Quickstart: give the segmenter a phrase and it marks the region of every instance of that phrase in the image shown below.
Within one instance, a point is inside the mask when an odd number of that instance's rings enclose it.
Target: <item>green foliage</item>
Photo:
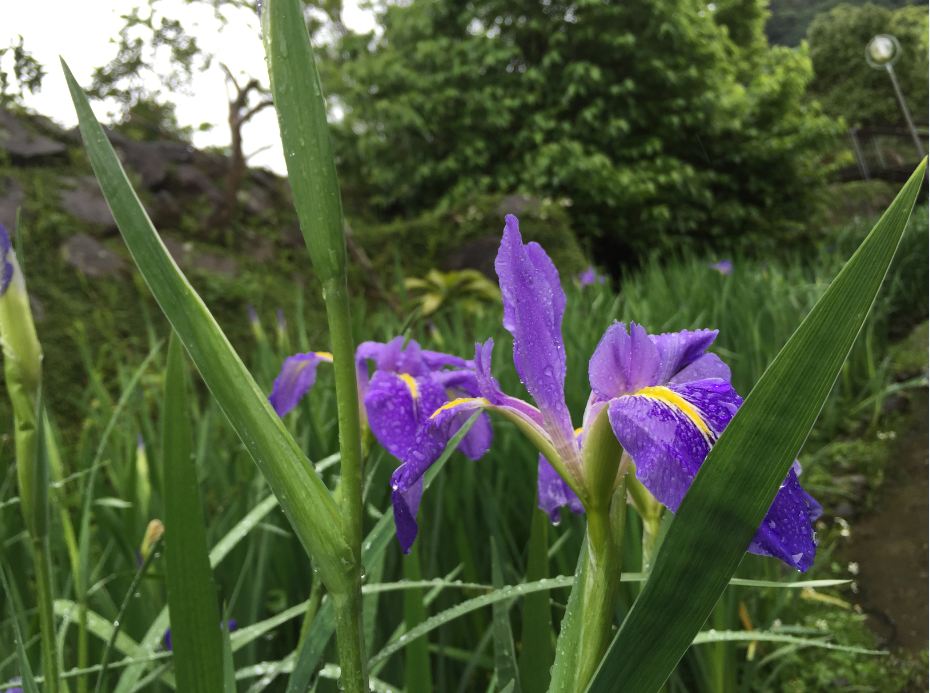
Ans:
[[[889,33],[900,41],[902,54],[894,67],[902,91],[917,124],[927,123],[928,79],[928,22],[926,6],[909,6],[894,10],[872,3],[858,6],[842,4],[816,17],[809,27],[808,38],[815,76],[811,86],[812,91],[822,103],[826,111],[837,117],[842,116],[850,125],[890,125],[904,127],[904,121],[889,78],[885,71],[870,67],[865,60],[865,47],[875,34]]]
[[[499,304],[501,299],[500,292],[496,284],[476,270],[463,270],[444,273],[432,269],[423,278],[407,278],[404,284],[418,310],[419,316],[426,318],[440,311],[456,309],[464,313],[473,315],[480,314],[488,304]]]
[[[518,213],[526,239],[536,241],[545,246],[564,275],[569,276],[582,270],[587,264],[564,207],[552,200],[539,200],[517,196],[502,199],[497,195],[482,195],[464,203],[441,210],[428,211],[411,219],[400,219],[385,223],[357,222],[354,236],[377,268],[399,265],[405,275],[420,276],[434,268],[447,271],[473,267],[493,277],[493,262],[506,212]]]
[[[820,159],[836,129],[803,95],[811,74],[807,54],[767,49],[761,33],[761,2],[725,2],[719,24],[713,13],[695,0],[676,0],[565,4],[524,0],[515,4],[488,0],[463,6],[444,0],[417,0],[385,9],[382,37],[345,35],[332,52],[324,81],[345,116],[336,127],[336,149],[348,199],[366,201],[370,212],[380,218],[412,217],[432,208],[444,209],[480,193],[513,192],[540,195],[567,205],[574,228],[585,241],[596,241],[607,265],[626,262],[654,247],[725,245],[751,247],[780,244],[799,231],[825,173]]]
[[[27,93],[37,93],[40,89],[46,73],[44,68],[24,46],[23,36],[19,35],[18,40],[10,43],[8,47],[0,48],[0,106],[7,107],[12,104],[20,104]]]
[[[910,5],[926,5],[920,0],[770,0],[770,17],[766,25],[766,33],[771,43],[792,46],[799,45],[807,33],[809,25],[817,15],[824,13],[841,4],[850,5],[861,5],[869,2],[889,8],[894,8]]]

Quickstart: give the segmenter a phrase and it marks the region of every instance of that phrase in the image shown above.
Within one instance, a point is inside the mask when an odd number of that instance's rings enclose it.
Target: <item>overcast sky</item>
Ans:
[[[64,57],[80,83],[88,87],[93,68],[107,64],[116,54],[115,40],[123,23],[119,17],[139,3],[134,0],[0,0],[0,48],[8,46],[22,34],[26,48],[48,70],[41,91],[27,98],[25,105],[67,127],[77,124],[73,108],[58,62],[59,55]],[[267,77],[257,14],[248,10],[226,11],[229,21],[225,26],[218,22],[209,6],[188,6],[181,0],[162,0],[158,6],[163,14],[182,19],[185,30],[196,37],[201,48],[217,57],[210,69],[196,76],[189,94],[174,94],[179,123],[196,127],[205,122],[214,124],[212,131],[194,133],[194,142],[198,147],[229,144],[226,85],[218,61],[226,63],[234,73],[258,77],[267,85]],[[274,112],[268,108],[250,121],[243,134],[246,154],[260,150],[249,162],[284,173],[284,164]],[[369,31],[374,25],[373,13],[359,8],[359,0],[344,0],[343,20],[349,28],[359,31]],[[94,104],[98,118],[106,119],[106,105]]]

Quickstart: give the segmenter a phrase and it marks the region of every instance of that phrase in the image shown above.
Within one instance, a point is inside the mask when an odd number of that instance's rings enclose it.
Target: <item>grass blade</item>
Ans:
[[[222,637],[216,590],[210,565],[197,472],[192,455],[192,435],[186,368],[182,348],[173,334],[168,347],[162,427],[162,470],[163,476],[166,567],[166,581],[176,676],[180,690],[195,692],[221,691],[224,679]]]
[[[522,646],[519,661],[520,680],[526,691],[545,691],[548,685],[550,668],[554,658],[553,635],[549,594],[537,593],[526,597],[523,601],[523,614],[521,638]],[[545,514],[537,508],[534,508],[531,524],[526,576],[526,581],[530,582],[548,577],[548,533],[549,521]]]
[[[746,549],[810,431],[869,312],[900,241],[924,178],[926,158],[847,264],[770,365],[708,456],[673,520],[643,592],[627,616],[588,688],[597,692],[616,691],[652,693],[660,688],[696,636],[742,559]]]
[[[433,689],[431,675],[428,639],[424,638],[413,642],[405,652],[404,675],[404,690],[408,693],[427,693]],[[424,590],[411,590],[404,593],[404,622],[406,630],[411,630],[427,618],[427,611],[423,600]],[[402,558],[404,576],[405,580],[417,582],[422,579],[419,548],[415,545],[410,553]]]
[[[495,673],[497,686],[506,690],[519,691],[518,667],[516,662],[513,637],[509,615],[510,603],[498,601],[492,605],[495,660]],[[496,590],[504,586],[503,576],[497,543],[492,535],[491,540],[492,564],[492,582]],[[421,641],[427,643],[425,638]]]

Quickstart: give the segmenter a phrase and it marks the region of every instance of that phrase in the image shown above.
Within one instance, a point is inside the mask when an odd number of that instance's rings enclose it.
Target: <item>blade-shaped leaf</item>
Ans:
[[[495,602],[492,607],[494,640],[496,685],[504,690],[519,691],[518,669],[515,654],[513,637],[509,614],[511,604],[503,602]],[[492,581],[495,589],[501,589],[504,585],[503,576],[497,542],[492,535],[491,540],[492,564]]]
[[[736,569],[814,423],[874,301],[901,238],[922,183],[927,161],[923,161],[889,208],[761,378],[708,456],[673,520],[643,592],[627,616],[594,677],[588,690],[654,693],[662,685],[697,634]]]
[[[156,300],[182,342],[208,387],[272,488],[300,540],[311,555],[327,588],[336,591],[345,590],[350,579],[346,567],[354,564],[354,557],[345,539],[343,519],[333,498],[271,406],[204,303],[171,257],[151,223],[102,128],[95,118],[86,97],[66,65],[62,63],[88,155],[102,190],[132,257]]]
[[[222,639],[217,595],[209,560],[205,526],[196,467],[192,455],[192,434],[187,388],[186,366],[182,349],[175,334],[171,337],[168,352],[162,426],[162,470],[164,481],[164,503],[166,579],[176,677],[180,689],[186,691],[222,691],[224,678]]]

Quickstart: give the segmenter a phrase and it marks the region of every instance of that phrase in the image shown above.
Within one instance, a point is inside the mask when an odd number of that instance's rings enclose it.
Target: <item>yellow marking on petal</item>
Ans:
[[[489,406],[490,404],[488,400],[482,397],[466,397],[462,398],[457,398],[444,404],[435,411],[429,418],[434,418],[442,412],[448,410],[455,408],[464,404],[474,402],[478,403],[482,406]]]
[[[317,352],[313,352],[317,357],[325,361],[332,362],[333,360],[333,356],[331,352],[319,351],[315,351]]]
[[[584,430],[583,427],[579,427],[574,430],[574,435],[576,436],[580,435],[583,431]]]
[[[662,386],[653,386],[644,388],[636,392],[633,396],[641,396],[662,402],[668,406],[681,412],[708,438],[714,438],[713,434],[695,406],[689,402],[680,395],[669,388]]]
[[[407,387],[413,399],[416,400],[418,397],[418,386],[414,377],[409,374],[402,373],[397,375],[403,380]]]

